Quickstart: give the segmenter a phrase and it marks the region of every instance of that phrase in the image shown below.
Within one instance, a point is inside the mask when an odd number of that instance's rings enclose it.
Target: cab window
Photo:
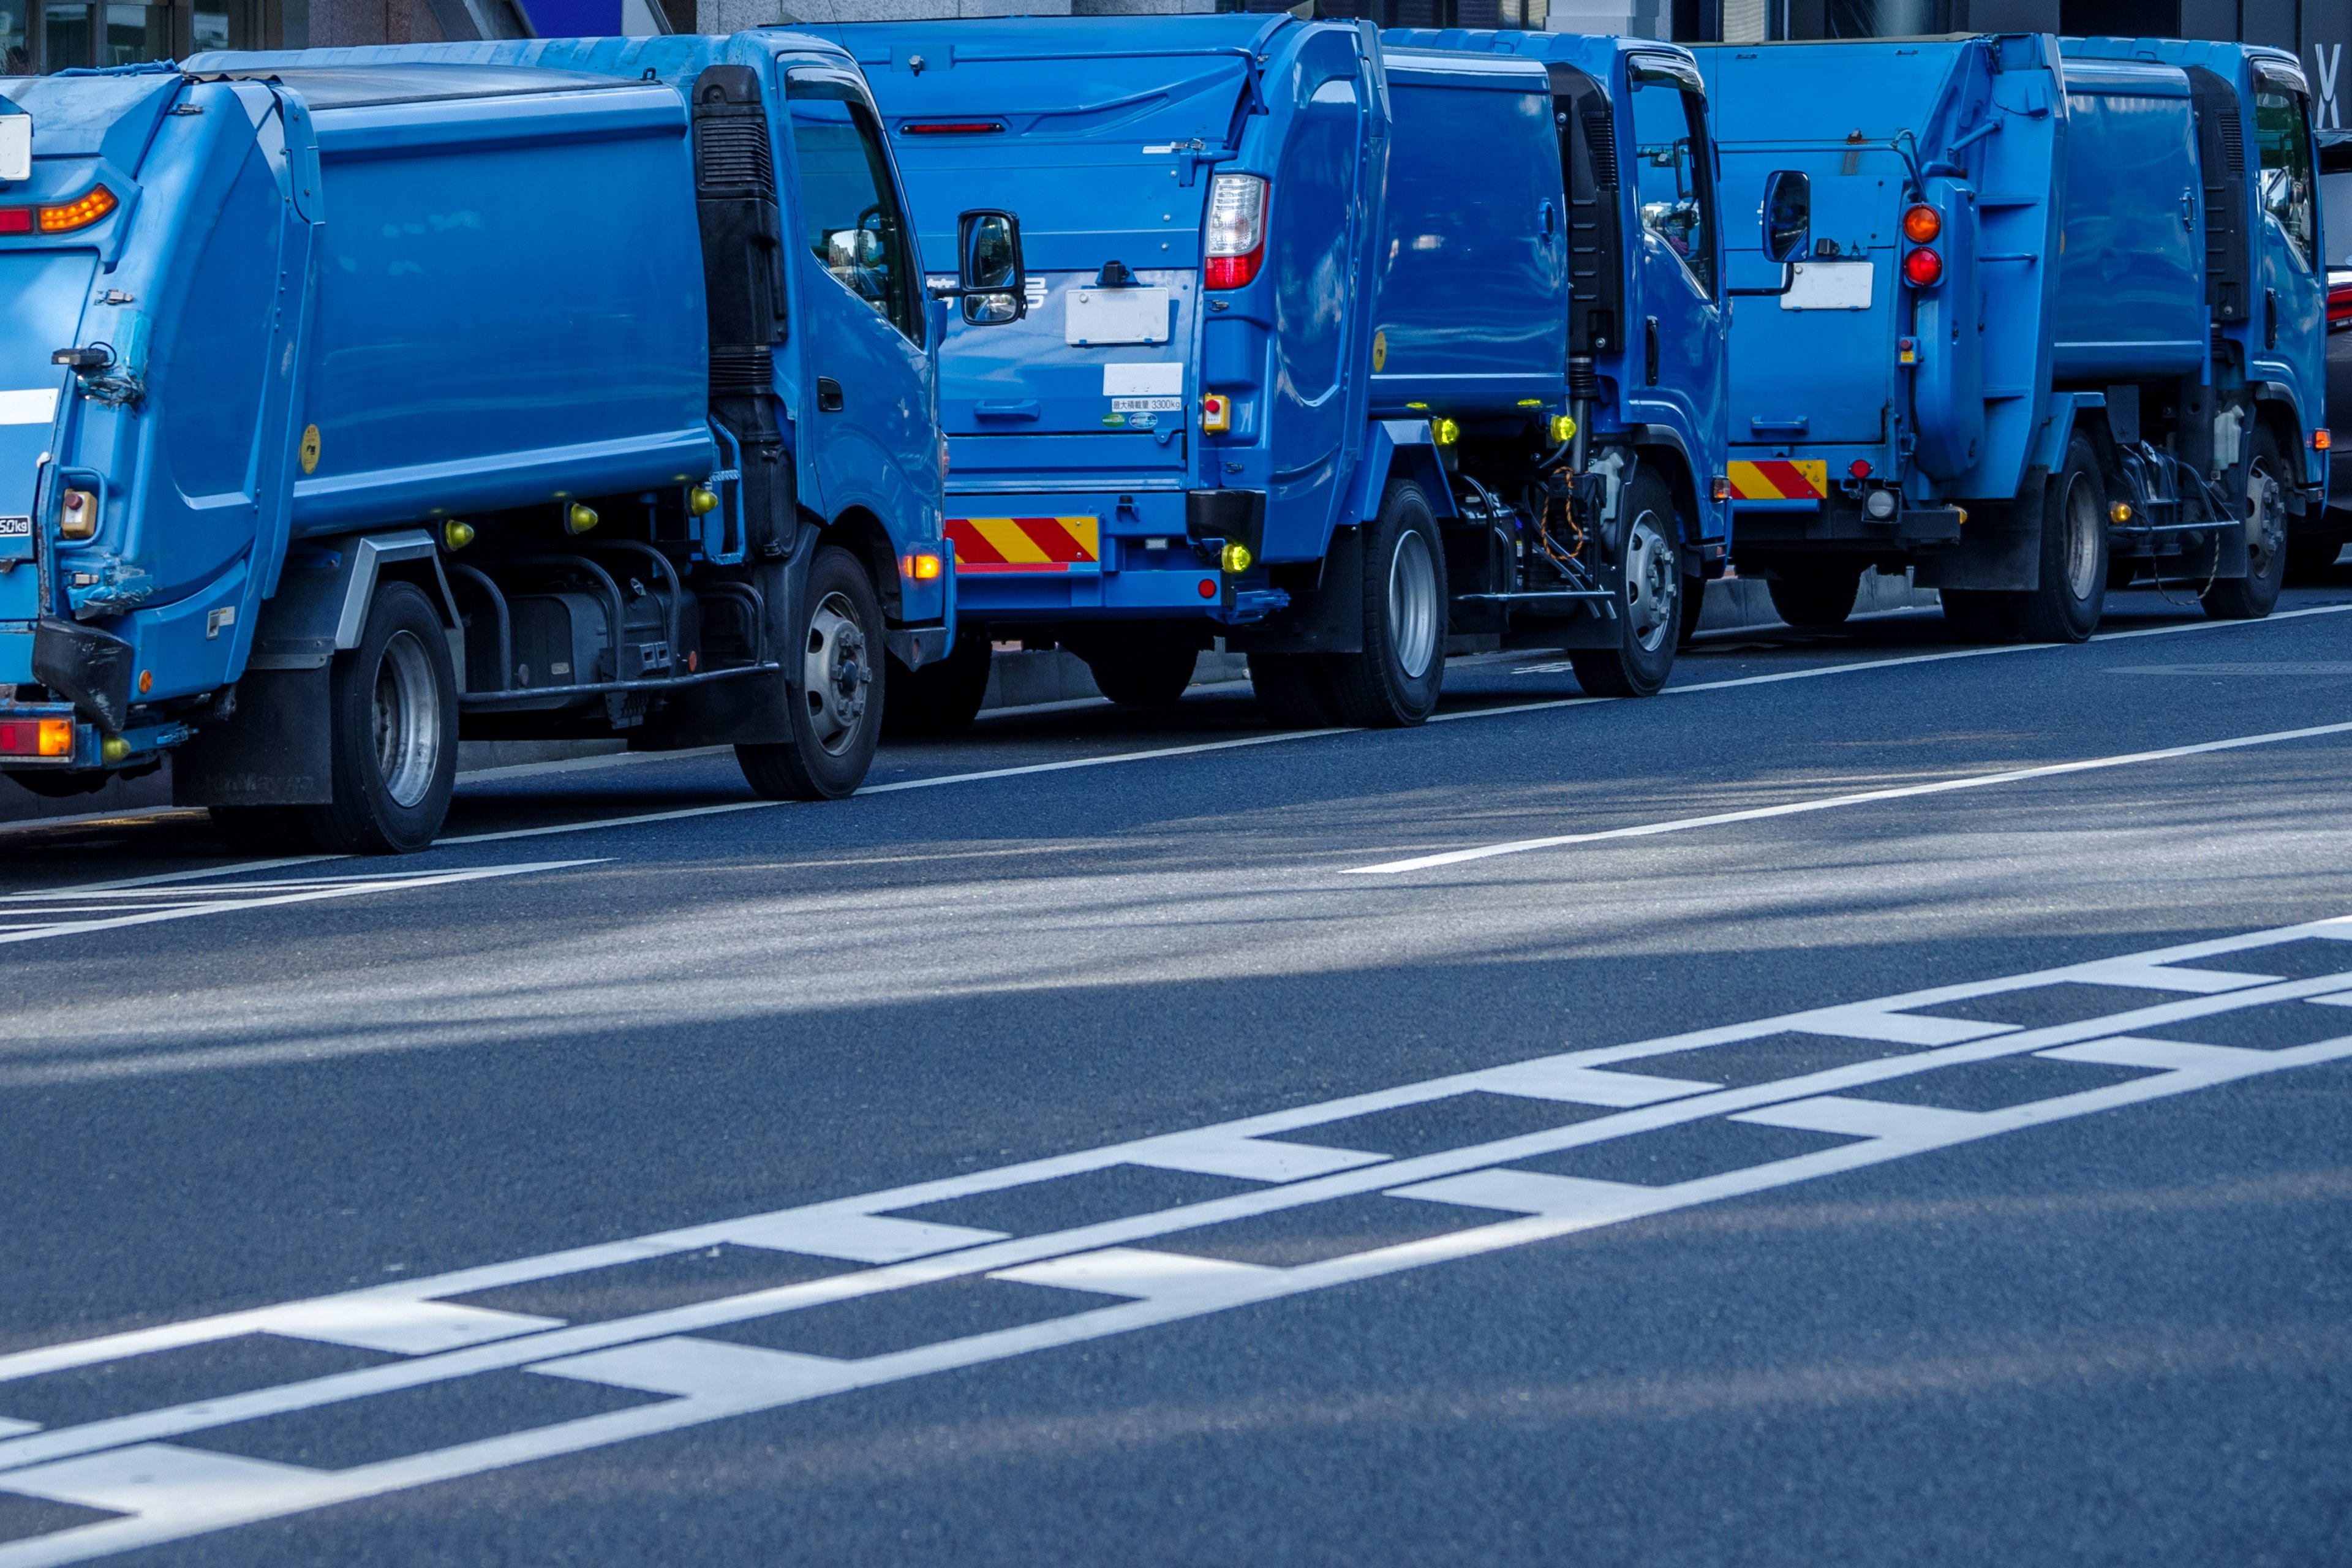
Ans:
[[[1714,295],[1714,215],[1704,107],[1695,72],[1635,61],[1631,68],[1636,195],[1642,224],[1677,255],[1705,294]]]
[[[787,74],[787,100],[807,248],[833,279],[911,340],[922,342],[921,313],[916,292],[918,282],[905,222],[883,147],[877,118],[856,86],[836,77],[796,70]]]
[[[2315,177],[2310,134],[2301,98],[2277,90],[2257,90],[2254,96],[2256,139],[2259,150],[2260,197],[2264,211],[2280,226],[2306,266],[2316,266],[2318,233],[2315,210]]]

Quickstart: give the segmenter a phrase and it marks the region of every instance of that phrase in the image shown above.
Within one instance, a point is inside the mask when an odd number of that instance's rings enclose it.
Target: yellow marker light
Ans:
[[[689,511],[696,517],[706,516],[719,506],[719,499],[716,492],[705,486],[698,485],[689,489],[687,500]]]
[[[1255,559],[1247,546],[1237,542],[1226,543],[1221,558],[1223,569],[1227,574],[1238,575],[1248,571]]]
[[[1574,437],[1577,428],[1574,419],[1568,415],[1556,415],[1551,417],[1549,424],[1550,439],[1554,445],[1564,445]]]
[[[593,509],[582,503],[574,503],[568,508],[565,516],[565,528],[573,535],[584,534],[596,527],[600,521],[599,514]]]
[[[74,231],[96,223],[112,212],[120,203],[104,184],[99,184],[72,203],[42,205],[38,209],[38,225],[41,232],[52,234]]]
[[[1426,411],[1430,405],[1424,402],[1410,402],[1405,405],[1408,409],[1417,411]]]
[[[478,532],[470,524],[461,520],[451,520],[444,523],[442,531],[445,547],[451,552],[460,551],[475,541]]]
[[[132,749],[129,742],[121,736],[111,736],[103,740],[100,749],[101,760],[109,763],[118,763],[130,758]]]
[[[2133,515],[2133,509],[2127,502],[2116,501],[2110,506],[2110,521],[2117,525],[2128,522]]]
[[[903,576],[911,581],[925,582],[939,580],[944,574],[944,565],[940,555],[929,551],[915,551],[900,558],[900,569]]]
[[[59,525],[60,537],[70,540],[85,540],[94,537],[98,529],[99,509],[95,495],[89,491],[69,489],[63,497]]]
[[[138,679],[138,689],[142,696],[150,695],[153,687],[153,678],[152,670],[142,670]]]
[[[1458,423],[1450,418],[1441,417],[1432,422],[1433,439],[1440,446],[1453,446],[1459,440],[1460,431]]]
[[[1201,403],[1201,423],[1203,433],[1221,434],[1230,431],[1232,417],[1232,400],[1223,395],[1207,394],[1202,396]]]
[[[1969,514],[1964,508],[1956,507],[1952,509],[1958,513],[1958,519],[1959,523],[1964,525],[1969,520]]]

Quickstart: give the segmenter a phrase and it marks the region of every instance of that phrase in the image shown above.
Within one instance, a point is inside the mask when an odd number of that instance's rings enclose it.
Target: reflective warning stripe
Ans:
[[[1814,500],[1825,498],[1827,487],[1826,461],[1777,459],[1759,461],[1731,461],[1728,468],[1733,499],[1755,500]]]
[[[958,572],[1066,572],[1074,566],[1093,565],[1098,559],[1098,518],[1092,516],[1073,517],[1020,517],[947,519],[945,535],[954,546]]]

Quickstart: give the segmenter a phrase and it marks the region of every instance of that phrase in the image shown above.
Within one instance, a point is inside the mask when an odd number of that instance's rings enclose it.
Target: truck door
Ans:
[[[1274,339],[1276,365],[1269,395],[1268,447],[1275,460],[1268,485],[1266,539],[1320,552],[1337,500],[1342,448],[1352,423],[1344,354],[1360,311],[1353,262],[1360,243],[1357,194],[1365,127],[1355,36],[1333,31],[1300,50],[1291,129],[1274,174],[1268,215],[1267,264],[1276,279]]]
[[[1711,447],[1723,416],[1723,337],[1718,220],[1701,79],[1695,67],[1675,57],[1633,55],[1630,60],[1633,181],[1639,221],[1633,268],[1639,284],[1639,319],[1626,322],[1629,344],[1641,357],[1643,384],[1626,397],[1639,417],[1664,422]],[[1696,476],[1703,494],[1708,479]]]
[[[924,345],[926,310],[915,242],[881,138],[879,120],[861,82],[839,69],[790,66],[783,72],[791,162],[797,188],[786,247],[796,252],[798,320],[792,324],[801,366],[798,417],[823,506],[830,517],[861,507],[894,529],[933,538],[939,534],[940,480],[931,368]]]
[[[2323,424],[2324,369],[2308,347],[2323,341],[2326,289],[2320,258],[2315,168],[2305,96],[2284,68],[2266,69],[2257,62],[2253,102],[2258,163],[2258,199],[2263,234],[2259,275],[2262,292],[2255,300],[2255,375],[2293,386],[2307,429]]]

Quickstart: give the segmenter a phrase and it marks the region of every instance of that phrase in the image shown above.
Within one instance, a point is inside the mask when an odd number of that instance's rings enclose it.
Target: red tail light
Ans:
[[[903,122],[899,129],[903,135],[942,135],[1001,133],[1006,129],[1002,121],[966,121],[932,122]]]
[[[2352,282],[2331,284],[2328,289],[2326,309],[2328,331],[2352,330]]]
[[[1268,189],[1267,181],[1254,175],[1223,174],[1213,176],[1209,200],[1204,248],[1204,287],[1213,290],[1242,288],[1254,280],[1263,262]]]
[[[1931,287],[1940,281],[1944,269],[1940,256],[1932,248],[1921,247],[1911,251],[1905,258],[1902,265],[1905,278],[1913,286],[1922,288]]]

